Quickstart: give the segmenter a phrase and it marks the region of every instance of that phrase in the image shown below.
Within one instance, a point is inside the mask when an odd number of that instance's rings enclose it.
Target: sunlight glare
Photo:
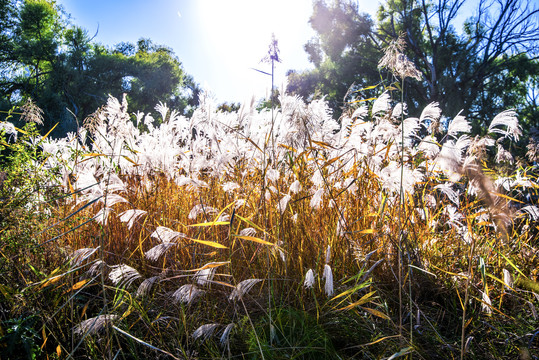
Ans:
[[[274,33],[279,43],[280,53],[284,63],[278,65],[275,74],[277,87],[282,82],[288,69],[297,68],[302,69],[309,66],[306,55],[302,56],[300,61],[292,62],[287,60],[298,53],[297,44],[305,43],[312,35],[310,31],[298,30],[307,22],[312,10],[312,4],[310,0],[293,1],[279,0],[270,1],[234,0],[226,1],[202,0],[198,2],[197,17],[203,30],[203,43],[207,44],[203,50],[207,57],[218,58],[220,64],[219,69],[226,69],[231,85],[245,82],[252,85],[243,91],[246,97],[254,94],[258,97],[265,96],[269,89],[271,82],[266,75],[255,72],[252,68],[270,72],[272,66],[260,62],[267,52],[272,33]],[[209,71],[218,71],[216,68]]]

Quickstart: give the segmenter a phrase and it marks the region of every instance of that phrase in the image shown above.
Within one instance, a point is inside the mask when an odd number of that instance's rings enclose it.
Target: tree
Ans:
[[[539,14],[529,0],[479,0],[474,16],[466,20],[460,32],[456,30],[455,24],[469,0],[388,0],[378,11],[376,25],[349,0],[335,0],[330,6],[324,0],[316,0],[310,23],[318,37],[305,45],[315,70],[301,74],[291,73],[289,90],[301,94],[312,90],[312,84],[320,81],[324,86],[317,85],[320,90],[329,90],[330,98],[335,94],[347,94],[343,89],[354,84],[364,86],[377,84],[376,77],[390,79],[390,74],[383,71],[379,72],[376,65],[383,48],[404,33],[408,56],[422,75],[422,81],[407,81],[404,91],[406,100],[412,113],[430,102],[438,100],[446,116],[455,116],[462,108],[472,121],[475,131],[479,132],[486,120],[491,119],[494,113],[506,108],[516,108],[524,115],[536,112],[536,98],[530,99],[528,90],[533,83],[537,83],[537,69],[539,30]],[[351,59],[355,67],[344,67]],[[357,64],[362,61],[364,67],[358,70]]]
[[[192,77],[185,74],[180,61],[169,47],[154,44],[150,39],[141,38],[136,44],[121,43],[112,49],[93,43],[85,30],[69,23],[65,14],[52,0],[0,0],[0,24],[5,25],[0,31],[0,96],[2,109],[8,109],[30,97],[44,110],[45,130],[59,122],[62,133],[74,130],[75,123],[73,115],[80,121],[105,103],[109,94],[118,98],[127,93],[132,110],[147,112],[153,111],[155,105],[161,101],[170,104],[175,110],[188,114],[198,103],[199,88]]]
[[[530,0],[499,0],[493,1],[479,0],[474,15],[465,20],[461,34],[457,32],[454,25],[464,6],[471,1],[465,0],[441,0],[437,2],[400,0],[390,0],[378,11],[378,39],[384,44],[395,38],[401,33],[405,34],[409,55],[418,70],[422,73],[423,81],[412,84],[410,95],[416,104],[422,106],[431,101],[439,101],[446,115],[455,116],[462,108],[473,124],[475,132],[479,132],[494,114],[508,108],[521,108],[525,98],[526,89],[531,78],[538,76],[537,67],[539,45],[539,10],[531,7]]]
[[[299,72],[293,71],[288,72],[288,86],[287,91],[297,94],[308,100],[316,98],[325,97],[334,111],[334,115],[340,115],[342,106],[345,105],[344,97],[350,90],[354,91],[377,83],[381,80],[376,66],[382,51],[375,41],[374,34],[374,23],[369,15],[360,13],[358,7],[350,1],[335,1],[331,6],[321,0],[316,0],[313,4],[313,13],[309,21],[313,29],[317,32],[318,36],[307,43],[304,48],[315,67],[312,71]],[[369,96],[373,93],[367,92],[362,95]]]

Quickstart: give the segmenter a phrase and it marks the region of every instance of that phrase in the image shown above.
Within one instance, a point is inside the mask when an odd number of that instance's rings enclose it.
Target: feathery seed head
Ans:
[[[159,240],[163,243],[170,243],[175,241],[176,239],[181,238],[185,238],[186,236],[185,234],[173,230],[163,226],[160,226],[156,228],[156,229],[150,236]]]
[[[141,276],[137,270],[125,264],[120,264],[122,265],[112,266],[112,270],[109,274],[109,278],[114,285],[127,287],[131,285],[134,281],[141,278]]]
[[[207,324],[203,325],[198,328],[193,332],[192,337],[196,340],[200,339],[203,342],[212,336],[214,332],[217,328],[220,325],[218,324],[212,323],[214,324]]]
[[[146,214],[147,214],[147,212],[143,210],[135,209],[131,209],[125,211],[120,214],[119,215],[119,220],[122,222],[127,223],[127,226],[129,230],[131,230],[136,220]]]
[[[111,325],[120,316],[116,315],[111,315],[109,314],[105,315],[100,315],[83,321],[72,329],[75,335],[81,336],[85,334],[92,335],[98,333],[106,327]]]
[[[380,60],[378,64],[378,68],[387,68],[394,73],[394,74],[402,79],[409,77],[413,78],[417,80],[421,80],[422,76],[413,63],[404,53],[406,42],[405,44],[404,34],[401,34],[399,37],[391,42],[384,51],[384,55]]]
[[[513,110],[506,110],[495,116],[490,125],[488,131],[492,133],[497,133],[503,135],[504,139],[506,137],[513,141],[518,141],[520,136],[522,133],[521,127],[519,124],[516,112]],[[505,129],[499,127],[505,127]]]
[[[306,288],[312,288],[314,284],[315,279],[314,278],[314,271],[311,269],[309,269],[306,274],[303,286]]]
[[[175,301],[187,304],[191,304],[194,300],[204,293],[204,291],[199,289],[199,288],[192,284],[187,284],[182,286],[174,292],[172,296]]]
[[[155,283],[162,277],[160,276],[154,276],[144,280],[139,286],[136,292],[136,297],[142,297],[147,296],[150,292]]]
[[[259,282],[263,280],[259,279],[246,279],[248,280],[244,280],[237,285],[229,297],[229,300],[234,300],[243,298],[244,295],[251,290],[251,288]]]
[[[332,296],[334,292],[333,281],[333,276],[331,266],[325,263],[323,275],[323,279],[325,279],[325,291],[327,296],[330,297]]]
[[[146,252],[144,256],[149,260],[152,261],[158,261],[158,259],[162,256],[171,248],[177,245],[173,242],[164,242],[155,246]]]
[[[230,334],[234,326],[234,323],[229,323],[225,328],[220,338],[220,345],[223,346],[228,345],[229,341]]]

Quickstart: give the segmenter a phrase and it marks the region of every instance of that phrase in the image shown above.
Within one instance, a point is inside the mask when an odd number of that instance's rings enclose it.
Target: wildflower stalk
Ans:
[[[417,70],[412,62],[404,55],[405,43],[404,34],[400,34],[398,38],[391,42],[385,51],[383,56],[378,65],[379,68],[388,68],[396,77],[401,79],[401,130],[400,182],[399,193],[399,215],[398,219],[399,223],[398,254],[398,276],[399,318],[399,336],[402,342],[402,328],[403,318],[402,311],[403,303],[402,296],[403,258],[402,250],[404,231],[404,224],[406,220],[405,207],[405,195],[403,186],[404,178],[404,142],[405,138],[404,131],[404,92],[405,78],[410,77],[421,81],[421,73]],[[412,317],[411,284],[409,284],[410,310],[410,317]],[[412,339],[413,322],[411,318],[410,341],[410,343]],[[412,281],[408,275],[408,281]]]

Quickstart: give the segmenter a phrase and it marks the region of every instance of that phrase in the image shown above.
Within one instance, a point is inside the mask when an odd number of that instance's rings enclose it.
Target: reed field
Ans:
[[[63,139],[38,134],[39,109],[32,107],[22,114],[29,120],[23,129],[2,122],[2,159],[0,267],[0,358],[85,359],[198,359],[225,358],[268,359],[533,359],[539,357],[538,221],[537,139],[524,144],[516,113],[510,109],[494,116],[483,136],[470,136],[471,127],[465,117],[445,118],[436,102],[425,107],[419,117],[410,117],[394,86],[369,101],[351,101],[337,122],[323,99],[306,103],[300,98],[283,94],[274,110],[256,110],[254,104],[244,104],[237,112],[220,112],[208,96],[189,119],[159,103],[154,114],[132,113],[126,100],[113,98]]]

